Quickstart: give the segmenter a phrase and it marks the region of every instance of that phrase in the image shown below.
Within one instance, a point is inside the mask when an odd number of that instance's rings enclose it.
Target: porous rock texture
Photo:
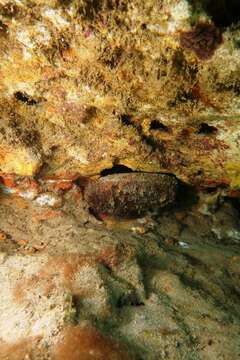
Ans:
[[[240,247],[239,199],[240,175],[239,151],[240,111],[240,6],[236,0],[0,0],[0,285],[0,360],[237,360],[240,356]]]
[[[205,186],[224,185],[236,188],[239,184],[239,124],[240,32],[236,14],[239,9],[235,1],[159,0],[131,0],[77,0],[19,1],[0,0],[0,47],[1,135],[0,164],[1,172],[22,175],[56,176],[97,175],[102,170],[117,164],[122,164],[134,170],[172,173],[185,182]]]

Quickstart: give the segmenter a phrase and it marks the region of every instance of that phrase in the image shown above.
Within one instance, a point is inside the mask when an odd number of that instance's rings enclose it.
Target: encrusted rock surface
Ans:
[[[237,360],[240,355],[240,247],[239,199],[240,193],[240,21],[240,4],[235,0],[0,0],[0,335],[0,360]]]
[[[0,6],[0,89],[1,93],[0,160],[0,172],[22,175],[57,176],[94,175],[117,164],[122,164],[134,170],[156,172],[168,172],[189,183],[206,186],[224,185],[236,188],[239,184],[239,129],[240,101],[239,97],[240,59],[239,41],[240,33],[236,15],[238,8],[234,1],[224,2],[173,0],[94,1],[90,0],[13,1],[2,0]]]

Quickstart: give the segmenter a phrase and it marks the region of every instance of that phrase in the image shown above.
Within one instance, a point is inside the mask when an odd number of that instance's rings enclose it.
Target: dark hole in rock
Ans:
[[[195,174],[197,176],[203,176],[204,174],[202,170],[198,170]]]
[[[114,174],[123,173],[130,173],[134,171],[132,169],[127,167],[128,166],[120,165],[114,165],[112,168],[103,170],[101,173],[101,176],[105,176]]]
[[[193,6],[193,10],[195,11],[201,6],[211,18],[216,26],[221,28],[227,27],[231,25],[240,21],[240,0],[204,0],[198,1],[200,0],[191,0],[190,2]]]
[[[225,202],[235,209],[237,214],[236,218],[239,219],[240,217],[240,200],[239,198],[235,198],[225,197]]]
[[[156,139],[152,136],[148,136],[144,135],[143,134],[142,139],[146,144],[152,148],[152,151],[156,151],[157,150],[163,153],[165,153],[165,147],[164,142],[159,139]]]
[[[199,134],[207,135],[216,134],[218,130],[217,129],[216,127],[209,125],[206,123],[201,123],[199,128],[198,133]]]
[[[125,115],[121,115],[120,119],[123,124],[124,125],[128,125],[126,126],[132,125],[131,118],[130,116],[123,114]]]
[[[36,105],[37,103],[37,101],[27,94],[23,92],[19,91],[18,91],[14,93],[15,98],[20,101],[24,102],[28,105]]]
[[[91,207],[88,208],[89,213],[99,221],[103,221],[103,220],[99,214]],[[104,264],[104,266],[108,269],[106,270],[110,270],[110,268]]]
[[[136,294],[130,294],[130,296],[120,296],[118,300],[117,301],[116,306],[119,308],[121,308],[125,306],[141,306],[145,305],[143,301],[140,300]]]
[[[165,125],[159,121],[158,120],[154,120],[151,122],[150,129],[151,130],[158,130],[164,132],[169,132],[169,128]]]
[[[205,189],[205,192],[208,194],[213,194],[217,192],[217,188],[215,187],[211,187],[213,188],[209,188]]]
[[[216,26],[221,27],[225,27],[229,26],[234,23],[236,23],[240,21],[240,1],[238,0],[210,0],[206,1],[206,0],[204,2],[204,8],[212,18]]]
[[[178,184],[176,200],[176,205],[178,210],[181,210],[186,209],[192,206],[198,202],[198,195],[196,194],[196,190],[194,187],[182,182],[179,180],[178,179]]]
[[[0,36],[3,35],[7,35],[9,31],[8,28],[9,27],[0,20]]]

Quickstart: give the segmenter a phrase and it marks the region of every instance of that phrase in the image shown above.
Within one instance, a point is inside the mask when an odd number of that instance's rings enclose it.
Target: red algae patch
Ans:
[[[222,42],[222,36],[220,30],[212,24],[208,23],[199,23],[190,31],[185,32],[181,32],[180,37],[180,42],[181,46],[187,49],[191,50],[195,52],[199,59],[204,60],[211,58],[217,48]]]
[[[56,344],[53,350],[53,360],[122,360],[127,360],[134,359],[129,354],[126,349],[123,345],[107,337],[102,334],[97,330],[91,327],[87,328],[83,328],[76,326],[71,326],[64,329],[62,335],[62,340]]]

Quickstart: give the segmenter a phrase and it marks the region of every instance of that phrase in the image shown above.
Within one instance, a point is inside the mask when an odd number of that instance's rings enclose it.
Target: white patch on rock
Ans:
[[[77,146],[72,146],[67,149],[68,155],[69,155],[76,160],[82,163],[83,164],[88,164],[87,155],[85,150],[84,149]]]
[[[22,30],[18,30],[20,31],[17,31],[16,36],[17,40],[25,46],[30,49],[34,48],[34,44],[31,39],[30,36],[29,32],[25,30],[26,31]]]
[[[36,31],[35,40],[42,43],[46,43],[50,41],[51,40],[51,36],[47,28],[43,24],[39,24],[41,25],[36,26]]]
[[[184,1],[180,1],[176,4],[175,4],[168,9],[165,14],[161,15],[159,22],[154,24],[148,24],[147,27],[150,31],[156,32],[160,34],[167,34],[175,32],[180,29],[184,28],[188,26],[188,21],[191,15],[190,12],[190,7],[187,1],[183,0]]]
[[[190,247],[188,243],[182,241],[178,241],[180,242],[178,243],[180,247],[185,248],[189,248]]]
[[[171,15],[175,21],[177,23],[185,21],[190,17],[190,7],[188,2],[184,0],[180,0],[176,5],[172,6],[171,11]]]
[[[62,203],[62,198],[54,193],[49,192],[47,193],[43,193],[38,196],[35,201],[38,205],[42,206],[46,206],[55,207],[53,208],[61,207]]]
[[[27,61],[31,59],[32,58],[32,54],[31,53],[28,49],[24,47],[23,50],[23,57],[25,61]]]
[[[23,198],[28,200],[32,200],[36,198],[37,194],[37,191],[35,190],[28,190],[20,192],[19,191],[19,196]]]
[[[42,16],[47,18],[57,27],[61,28],[69,25],[69,23],[61,14],[60,10],[53,9],[49,8],[45,8],[42,13]]]

